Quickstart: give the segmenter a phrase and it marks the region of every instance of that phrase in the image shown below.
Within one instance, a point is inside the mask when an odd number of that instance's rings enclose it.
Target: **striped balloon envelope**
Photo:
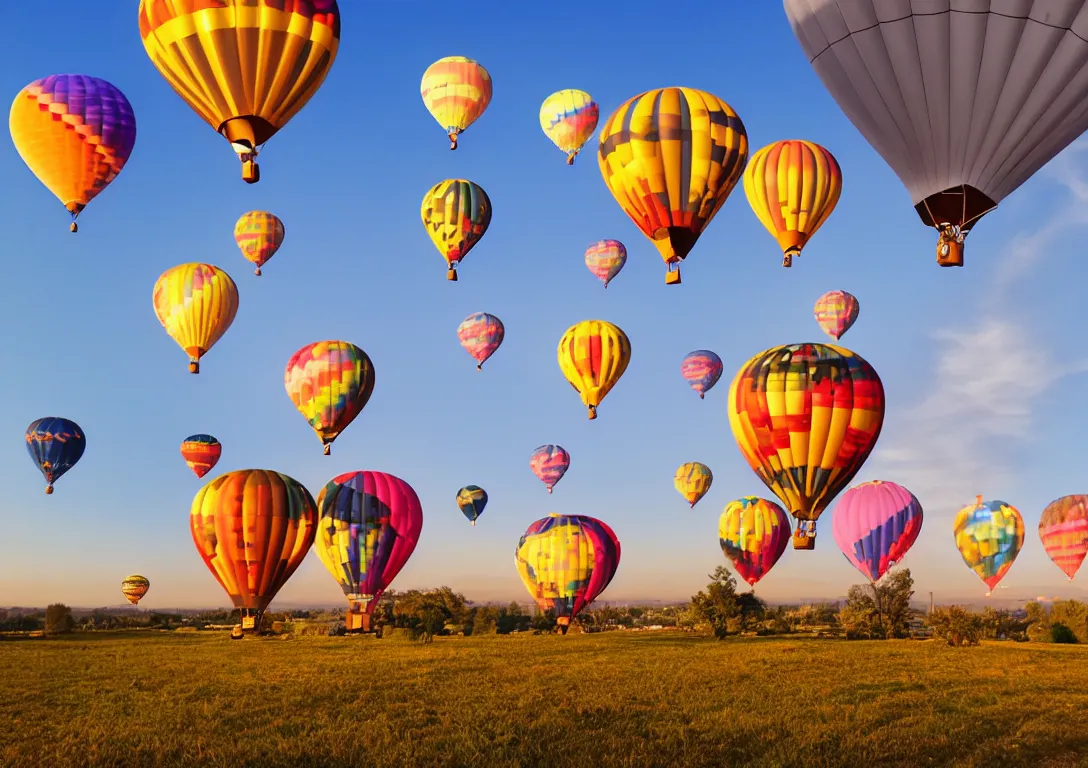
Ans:
[[[833,537],[847,560],[872,581],[876,582],[896,563],[900,561],[916,540],[920,532],[923,519],[923,511],[919,501],[910,491],[894,483],[876,480],[860,484],[845,491],[839,499],[832,517]]]
[[[816,302],[814,306],[814,315],[817,322],[825,333],[837,340],[841,338],[853,325],[859,316],[860,305],[856,297],[847,292],[839,290],[833,290],[822,295]]]
[[[569,467],[571,458],[569,453],[559,445],[546,444],[536,448],[530,456],[530,468],[534,475],[545,484],[549,494],[565,473]]]
[[[216,438],[207,434],[198,434],[187,437],[181,444],[180,451],[183,458],[190,469],[199,478],[203,478],[217,463],[222,453],[222,446]]]
[[[482,365],[496,352],[503,342],[505,335],[505,328],[501,320],[496,316],[482,312],[477,312],[467,317],[458,326],[457,333],[460,344],[477,362],[477,370],[482,370]]]
[[[1042,513],[1038,529],[1044,548],[1051,560],[1072,580],[1088,553],[1088,495],[1068,495],[1060,498],[1050,503]]]

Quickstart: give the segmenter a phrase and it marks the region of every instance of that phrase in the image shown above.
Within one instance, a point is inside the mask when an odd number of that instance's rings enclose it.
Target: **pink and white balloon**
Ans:
[[[814,306],[814,315],[818,323],[825,333],[837,340],[841,338],[855,323],[859,315],[860,305],[856,297],[846,291],[834,290],[826,293],[817,300]]]
[[[923,511],[919,501],[910,491],[894,483],[876,480],[860,484],[849,489],[841,495],[834,510],[832,523],[834,540],[848,560],[871,581],[877,581],[896,563],[900,561],[918,537],[923,519]]]
[[[622,269],[626,263],[627,255],[625,246],[618,240],[607,239],[598,241],[589,247],[585,253],[585,263],[590,272],[603,282],[605,289],[608,284]]]
[[[482,370],[483,363],[495,353],[504,340],[505,330],[500,318],[483,312],[470,315],[459,325],[457,332],[460,343],[477,362],[477,369]]]

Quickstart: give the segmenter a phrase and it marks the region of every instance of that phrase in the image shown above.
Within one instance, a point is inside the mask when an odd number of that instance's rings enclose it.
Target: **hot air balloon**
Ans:
[[[688,462],[681,465],[677,470],[674,477],[674,485],[677,491],[682,495],[692,508],[702,499],[709,490],[713,481],[712,471],[706,465],[699,462]]]
[[[647,238],[654,242],[667,265],[666,284],[680,284],[679,263],[684,260],[741,177],[748,155],[748,141],[743,123],[730,106],[712,94],[689,88],[672,87],[644,92],[623,103],[606,121],[599,135],[599,166],[606,185],[621,207]]]
[[[53,494],[53,484],[79,461],[86,448],[86,439],[83,430],[73,421],[59,417],[45,417],[32,422],[27,428],[25,436],[28,453],[46,480],[45,494]]]
[[[370,631],[370,618],[380,597],[403,567],[415,549],[423,525],[423,511],[417,495],[410,485],[400,478],[383,472],[359,471],[337,475],[320,492],[317,503],[320,516],[316,544],[317,553],[321,561],[340,585],[349,602],[346,626],[349,631]]]
[[[534,475],[545,484],[548,494],[552,493],[553,488],[565,474],[570,464],[570,455],[563,447],[556,445],[549,444],[540,446],[533,451],[530,457],[530,468]]]
[[[596,410],[600,403],[620,379],[629,364],[631,352],[630,342],[622,330],[613,324],[599,320],[586,320],[572,326],[565,332],[558,345],[557,356],[560,369],[569,383],[581,396],[583,404],[588,408],[589,419],[597,419]]]
[[[963,508],[957,513],[953,527],[956,546],[965,562],[992,591],[1002,579],[1016,559],[1024,540],[1024,524],[1020,512],[1006,502],[998,500],[984,502],[981,495],[976,497],[976,502]]]
[[[121,592],[131,604],[137,604],[149,589],[150,583],[146,577],[138,574],[133,574],[122,580],[121,587]]]
[[[85,207],[115,179],[131,155],[136,137],[136,121],[131,105],[121,91],[106,80],[79,74],[60,74],[35,80],[22,89],[15,98],[10,111],[9,126],[12,139],[21,158],[44,186],[59,199],[71,215],[70,231],[78,232],[76,220]]]
[[[837,340],[851,328],[858,318],[860,307],[858,300],[850,293],[839,290],[833,290],[822,295],[816,302],[814,308],[814,315],[822,330],[830,336]]]
[[[681,365],[681,375],[699,395],[700,399],[704,399],[705,393],[711,389],[719,380],[723,372],[723,363],[719,356],[710,350],[696,350],[685,356]]]
[[[320,438],[324,447],[324,455],[330,455],[332,443],[365,407],[373,392],[375,384],[374,364],[363,350],[350,342],[340,341],[321,341],[304,346],[293,354],[286,366],[284,377],[285,388],[289,397]]]
[[[842,188],[841,172],[836,160],[825,148],[812,142],[801,140],[787,140],[776,142],[761,149],[752,156],[744,172],[744,189],[751,208],[765,228],[776,238],[783,252],[783,267],[791,267],[793,257],[800,256],[803,247],[828,218],[837,204]]]
[[[337,55],[340,35],[340,14],[336,0],[279,1],[265,0],[141,0],[139,8],[139,31],[149,58],[178,95],[209,125],[228,140],[242,163],[242,178],[248,183],[259,182],[260,174],[256,159],[260,148],[306,105],[321,85]],[[315,146],[315,150],[323,151],[327,145]]]
[[[545,99],[540,109],[540,125],[545,134],[559,149],[567,154],[567,165],[573,165],[576,156],[595,131],[599,118],[599,109],[597,104],[586,91],[567,89],[552,94]]]
[[[796,35],[818,76],[845,114],[905,185],[923,222],[939,231],[937,262],[942,266],[963,266],[963,238],[974,224],[1088,128],[1088,46],[1081,28],[1084,0],[1008,4],[995,2],[941,4],[897,3],[893,9],[881,0],[783,0],[786,13]]]
[[[876,480],[860,484],[845,491],[837,504],[832,517],[833,535],[839,548],[850,563],[873,582],[879,581],[891,567],[900,561],[918,537],[923,521],[923,510],[917,498],[908,490],[894,483]]]
[[[238,310],[239,298],[236,284],[226,272],[213,265],[201,263],[187,263],[169,269],[156,280],[153,292],[153,305],[156,316],[167,332],[189,356],[189,372],[199,374],[199,361],[225,333],[231,325]]]
[[[482,238],[489,226],[492,215],[491,203],[485,191],[476,183],[461,179],[449,179],[436,184],[424,196],[421,208],[421,217],[429,237],[448,264],[447,280],[457,281],[457,267],[467,254]]]
[[[451,142],[450,149],[456,150],[459,135],[484,113],[492,98],[492,80],[487,70],[476,61],[462,56],[452,56],[442,58],[430,65],[423,75],[420,88],[422,99],[427,109],[438,124],[444,128]]]
[[[255,273],[258,277],[262,274],[261,267],[277,252],[285,237],[284,223],[274,214],[263,211],[251,211],[242,215],[236,223],[234,231],[235,240],[245,258],[256,265]]]
[[[602,282],[606,288],[610,281],[615,278],[625,265],[627,257],[627,252],[625,246],[617,240],[606,239],[598,241],[589,247],[585,253],[585,263],[590,272]]]
[[[790,526],[789,519],[784,510],[773,502],[752,496],[747,496],[731,502],[725,508],[719,520],[719,542],[724,555],[729,559],[737,573],[752,587],[763,578],[777,562],[785,551],[790,538]]]
[[[515,565],[526,587],[542,611],[553,610],[561,631],[565,634],[572,619],[602,593],[615,575],[620,559],[620,544],[613,530],[603,522],[589,516],[552,513],[530,525],[519,541],[515,553]]]
[[[188,437],[182,442],[180,450],[183,458],[190,469],[199,478],[204,477],[217,463],[221,456],[222,446],[216,438],[207,434],[196,434]]]
[[[1072,580],[1088,552],[1088,495],[1071,495],[1062,497],[1052,502],[1044,509],[1040,521],[1038,531],[1045,550],[1052,561]]]
[[[846,487],[872,451],[879,436],[885,411],[884,389],[876,371],[856,353],[838,346],[807,343],[778,346],[759,353],[741,367],[731,384],[728,406],[731,429],[742,455],[764,483],[798,522],[793,541],[794,549],[814,549],[817,518],[841,490]]]
[[[500,319],[496,316],[481,312],[472,314],[462,321],[457,330],[458,337],[461,345],[477,362],[477,369],[482,370],[482,364],[495,353],[504,340],[505,329]]]
[[[459,490],[456,497],[456,501],[460,510],[474,527],[478,518],[482,513],[488,501],[488,495],[483,489],[475,485],[468,485]]]
[[[229,472],[214,479],[200,489],[193,500],[190,517],[191,531],[194,543],[206,565],[240,611],[242,631],[258,633],[267,607],[305,558],[313,543],[317,527],[317,510],[314,499],[304,486],[289,476],[270,470],[248,469]]]

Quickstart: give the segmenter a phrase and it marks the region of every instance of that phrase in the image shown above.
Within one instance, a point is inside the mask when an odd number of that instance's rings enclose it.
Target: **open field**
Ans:
[[[672,632],[442,638],[428,645],[395,639],[306,637],[290,639],[252,638],[232,643],[225,633],[81,633],[64,639],[0,640],[0,766],[366,766],[740,766],[1088,766],[1088,647],[1001,643],[957,650],[929,641],[853,642],[809,639],[751,638],[721,641]]]

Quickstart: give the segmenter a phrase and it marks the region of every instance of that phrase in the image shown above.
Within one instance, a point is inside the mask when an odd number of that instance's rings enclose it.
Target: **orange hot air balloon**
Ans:
[[[830,152],[816,143],[800,140],[777,141],[761,149],[753,155],[744,173],[744,189],[751,208],[764,226],[777,240],[783,252],[783,267],[791,267],[793,257],[800,255],[803,247],[828,218],[836,206],[842,190],[842,175],[837,162]]]
[[[234,234],[235,240],[245,259],[255,264],[255,275],[261,276],[262,272],[261,267],[277,252],[285,237],[284,223],[274,214],[263,211],[251,211],[242,215],[236,223]]]
[[[208,124],[227,139],[242,162],[242,178],[249,184],[260,180],[256,158],[261,147],[304,107],[322,84],[337,55],[340,35],[340,13],[335,0],[141,0],[138,12],[140,34],[149,58],[174,90]]]
[[[870,364],[853,352],[839,346],[809,343],[779,346],[757,354],[740,368],[731,385],[728,402],[730,426],[740,451],[754,471],[798,522],[793,541],[794,549],[813,549],[817,519],[838,493],[846,487],[872,451],[879,436],[885,411],[884,391],[879,377]]]

